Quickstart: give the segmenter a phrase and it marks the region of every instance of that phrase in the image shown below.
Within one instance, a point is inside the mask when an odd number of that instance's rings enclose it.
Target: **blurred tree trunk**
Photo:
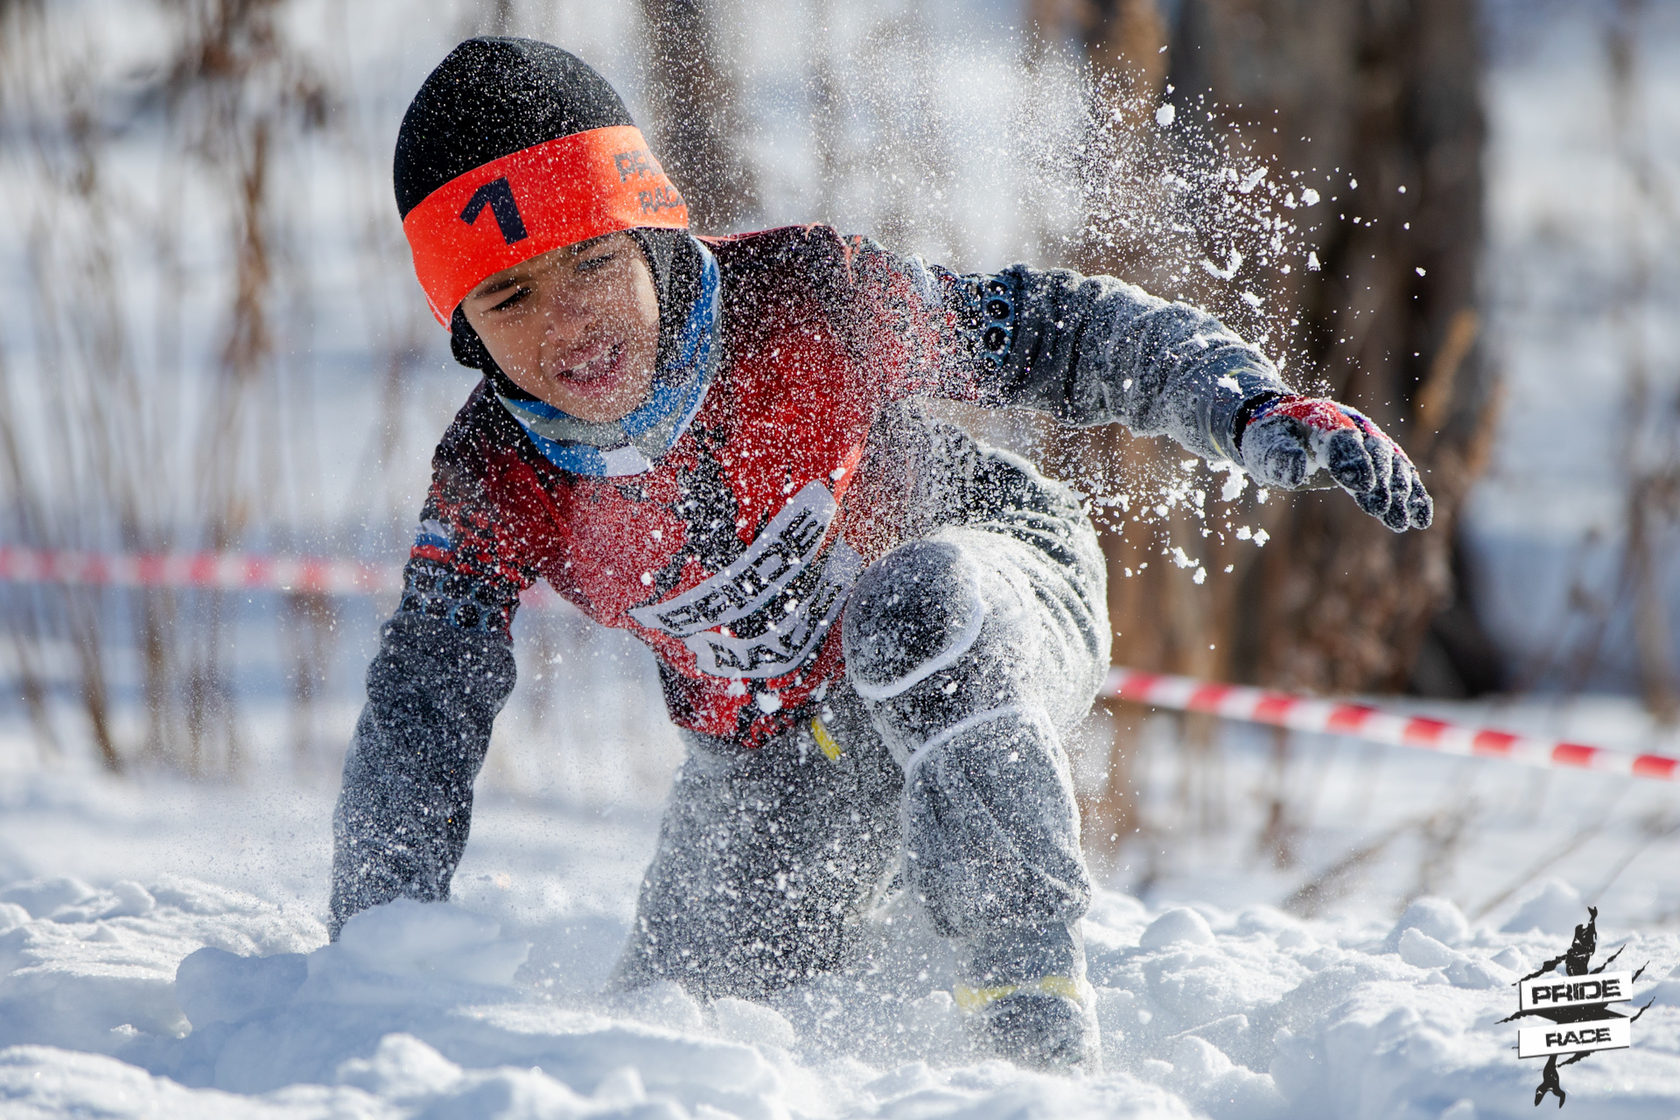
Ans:
[[[1465,588],[1453,584],[1455,553],[1462,551],[1456,515],[1483,459],[1494,408],[1494,373],[1478,347],[1477,271],[1483,233],[1481,64],[1475,7],[1452,0],[1369,0],[1311,10],[1283,1],[1194,0],[1184,5],[1172,72],[1181,91],[1209,90],[1220,103],[1248,106],[1257,120],[1278,109],[1277,133],[1259,132],[1284,167],[1336,168],[1328,219],[1318,233],[1320,276],[1300,273],[1294,296],[1306,359],[1339,398],[1359,407],[1401,440],[1420,467],[1436,500],[1436,527],[1395,537],[1339,496],[1286,500],[1270,519],[1272,543],[1244,576],[1232,668],[1244,679],[1321,689],[1392,689],[1408,683],[1421,650],[1433,646],[1437,674],[1450,630],[1431,626],[1446,607],[1453,627],[1464,626]],[[1465,663],[1459,676],[1490,669]]]
[[[736,82],[717,46],[708,7],[702,0],[640,0],[649,50],[649,91],[655,116],[651,137],[657,157],[688,203],[691,226],[699,233],[727,233],[758,215],[759,195],[755,175],[736,144],[738,134]]]
[[[1474,7],[1451,0],[1358,0],[1338,5],[1302,5],[1291,0],[1182,0],[1176,26],[1167,29],[1153,0],[1034,0],[1034,8],[1059,10],[1088,50],[1100,97],[1171,84],[1183,120],[1204,90],[1214,106],[1214,128],[1245,124],[1249,148],[1280,170],[1318,168],[1332,183],[1313,240],[1323,270],[1272,278],[1265,296],[1279,321],[1299,319],[1292,348],[1339,398],[1360,407],[1401,440],[1423,471],[1438,505],[1435,528],[1394,536],[1338,494],[1285,496],[1261,508],[1271,542],[1231,554],[1238,577],[1191,589],[1182,573],[1161,564],[1135,571],[1150,543],[1117,539],[1111,556],[1135,574],[1115,581],[1117,659],[1151,668],[1214,673],[1263,683],[1329,690],[1396,688],[1407,684],[1423,647],[1438,616],[1453,603],[1457,512],[1480,464],[1493,412],[1495,379],[1478,346],[1477,270],[1482,234],[1480,49]],[[1081,267],[1128,276],[1159,290],[1161,277],[1140,276],[1121,254],[1088,253]],[[1159,457],[1161,449],[1104,434],[1126,456]],[[1172,291],[1161,293],[1218,304],[1216,292]]]
[[[1402,442],[1422,470],[1436,502],[1435,527],[1395,536],[1339,493],[1275,496],[1247,517],[1270,533],[1265,548],[1202,540],[1208,584],[1195,587],[1185,572],[1163,562],[1155,518],[1123,519],[1106,535],[1117,663],[1268,685],[1338,692],[1419,686],[1451,694],[1498,686],[1503,668],[1469,604],[1458,514],[1489,440],[1497,379],[1478,346],[1477,271],[1483,232],[1481,60],[1475,6],[1452,0],[1366,0],[1306,5],[1290,0],[1029,0],[1028,13],[1043,36],[1078,39],[1094,75],[1093,120],[1130,122],[1163,96],[1175,104],[1180,127],[1241,132],[1248,149],[1279,173],[1319,171],[1325,201],[1303,215],[1320,223],[1307,232],[1323,269],[1243,278],[1286,332],[1267,349],[1296,356],[1285,376],[1305,389],[1324,382],[1332,394],[1364,411]],[[1119,274],[1162,294],[1221,310],[1235,297],[1234,286],[1177,282],[1139,269],[1123,240],[1077,259],[1081,270]],[[1095,455],[1130,478],[1163,456],[1160,445],[1111,429],[1068,436],[1064,455]],[[1136,815],[1126,776],[1129,732],[1118,729],[1108,793],[1086,807],[1101,814],[1100,836],[1126,831]],[[1173,513],[1175,540],[1199,541],[1199,521]]]

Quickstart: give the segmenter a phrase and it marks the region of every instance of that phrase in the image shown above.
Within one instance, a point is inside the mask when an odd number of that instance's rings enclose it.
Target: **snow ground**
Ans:
[[[639,874],[654,845],[659,790],[613,801],[491,791],[481,797],[452,905],[393,904],[355,920],[333,947],[322,926],[333,782],[278,781],[229,786],[37,769],[9,771],[0,791],[0,1116],[531,1117],[1011,1117],[1015,1116],[1468,1118],[1530,1115],[1539,1063],[1515,1060],[1512,981],[1564,947],[1585,915],[1580,883],[1598,892],[1600,947],[1628,944],[1623,964],[1651,963],[1635,990],[1657,1002],[1634,1029],[1634,1049],[1598,1055],[1563,1072],[1576,1114],[1616,1118],[1680,1116],[1680,932],[1675,931],[1674,837],[1641,842],[1639,823],[1673,805],[1669,786],[1576,775],[1515,775],[1493,763],[1381,754],[1327,741],[1303,743],[1291,773],[1320,782],[1299,865],[1287,876],[1240,853],[1261,810],[1246,794],[1224,799],[1236,826],[1209,836],[1160,833],[1183,859],[1139,900],[1132,868],[1112,868],[1085,925],[1106,1068],[1091,1078],[1046,1077],[974,1058],[950,1000],[945,947],[901,904],[877,914],[858,960],[846,971],[762,1005],[728,999],[703,1008],[672,987],[628,998],[599,995],[629,921]],[[1306,920],[1276,904],[1357,838],[1444,800],[1447,789],[1487,798],[1458,864],[1394,918],[1417,873],[1413,856],[1386,851],[1351,892]],[[1535,853],[1595,815],[1604,826],[1476,920],[1468,919]],[[1167,726],[1154,730],[1142,780],[1150,803],[1166,803],[1180,775]],[[1235,736],[1222,749],[1231,789],[1253,790],[1270,762],[1258,739]]]

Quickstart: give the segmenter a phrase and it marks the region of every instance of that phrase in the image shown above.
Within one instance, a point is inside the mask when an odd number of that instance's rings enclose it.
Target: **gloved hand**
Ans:
[[[1241,466],[1261,486],[1290,490],[1338,485],[1353,496],[1362,510],[1380,519],[1395,532],[1428,527],[1433,517],[1433,504],[1416,469],[1403,450],[1375,424],[1353,408],[1328,399],[1283,394],[1254,407],[1236,433]]]

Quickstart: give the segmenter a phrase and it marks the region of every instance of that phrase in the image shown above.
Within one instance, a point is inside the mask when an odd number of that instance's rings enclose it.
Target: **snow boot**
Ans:
[[[1099,1071],[1098,1027],[1076,984],[1068,977],[1052,976],[992,999],[972,1014],[968,1025],[975,1046],[984,1053],[1005,1059],[1025,1068],[1048,1072]]]
[[[1050,1072],[1097,1071],[1100,1065],[1099,1030],[1085,973],[1084,947],[1077,928],[1057,923],[1047,927],[998,930],[969,942],[961,971],[971,982],[957,985],[952,996],[967,1016],[967,1030],[974,1045],[982,1054],[1003,1058],[1023,1067]]]

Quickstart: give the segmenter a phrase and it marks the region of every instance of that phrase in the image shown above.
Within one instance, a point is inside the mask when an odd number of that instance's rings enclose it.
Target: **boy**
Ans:
[[[840,963],[871,892],[893,867],[958,953],[959,996],[982,1047],[1027,1065],[1067,1069],[1092,1062],[1097,1042],[1077,924],[1090,898],[1062,737],[1088,711],[1106,668],[1110,634],[1097,538],[1075,495],[1022,461],[918,412],[917,395],[1040,409],[1076,425],[1121,421],[1139,433],[1165,433],[1204,458],[1236,461],[1263,486],[1295,489],[1323,471],[1395,531],[1429,524],[1431,502],[1405,453],[1352,409],[1292,394],[1265,357],[1198,310],[1158,300],[1118,281],[1015,266],[993,276],[960,276],[817,225],[700,241],[687,233],[686,208],[608,83],[573,55],[527,39],[474,39],[459,45],[427,79],[404,117],[397,144],[394,187],[420,282],[460,361],[484,374],[440,444],[400,607],[383,629],[335,818],[332,933],[353,913],[397,896],[443,900],[468,835],[473,781],[514,676],[509,627],[520,592],[541,577],[597,621],[634,632],[655,651],[670,714],[688,744],[616,980],[626,986],[670,978],[700,997],[762,997]]]

